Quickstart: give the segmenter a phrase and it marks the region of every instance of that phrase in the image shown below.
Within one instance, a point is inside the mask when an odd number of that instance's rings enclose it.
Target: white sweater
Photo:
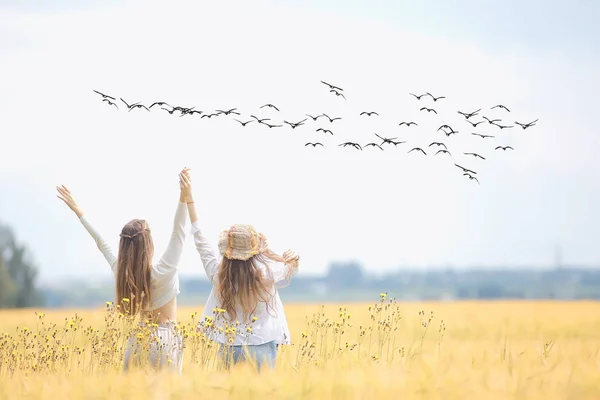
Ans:
[[[155,310],[165,305],[179,294],[179,285],[178,266],[181,256],[185,239],[185,234],[187,219],[187,207],[185,203],[179,202],[175,216],[173,230],[172,234],[166,250],[158,262],[153,265],[152,272],[151,295],[151,302],[149,306],[145,311],[150,311]],[[80,220],[83,225],[95,241],[99,249],[111,267],[112,271],[116,274],[117,270],[117,258],[110,247],[92,225],[85,214]]]

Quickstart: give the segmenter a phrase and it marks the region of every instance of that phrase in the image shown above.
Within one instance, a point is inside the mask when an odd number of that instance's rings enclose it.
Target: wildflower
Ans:
[[[250,333],[252,332],[252,328],[248,326],[247,328],[247,332]]]
[[[304,332],[302,332],[302,338],[306,338],[307,336],[308,335]]]
[[[253,323],[254,322],[258,320],[258,317],[254,316],[252,319]]]
[[[130,302],[130,299],[126,298],[123,298],[122,301],[128,303]]]

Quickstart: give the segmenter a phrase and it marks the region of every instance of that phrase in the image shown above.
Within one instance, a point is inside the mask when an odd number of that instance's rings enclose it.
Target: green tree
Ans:
[[[0,308],[19,308],[43,305],[43,299],[40,293],[36,287],[37,269],[33,262],[26,247],[17,243],[16,239],[11,229],[4,225],[0,224]]]

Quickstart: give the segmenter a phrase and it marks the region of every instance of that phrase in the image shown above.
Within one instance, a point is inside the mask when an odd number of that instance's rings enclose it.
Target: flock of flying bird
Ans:
[[[161,101],[155,102],[147,106],[138,102],[131,104],[127,103],[122,97],[118,99],[126,106],[129,112],[135,109],[144,109],[149,112],[155,106],[172,115],[177,111],[180,117],[197,114],[202,118],[211,118],[223,115],[242,116],[235,108],[224,110],[218,110],[208,113],[197,110],[193,107],[172,106],[166,102]],[[267,122],[271,118],[260,118],[254,115],[249,115],[249,119],[244,121],[237,118],[232,119],[244,127],[251,123],[261,124],[271,128],[280,128],[287,124],[293,129],[303,125],[309,118],[316,122],[322,118],[330,124],[342,119],[341,117],[331,117],[325,114],[315,115],[306,114],[306,118],[296,122],[284,120],[279,124]],[[481,124],[495,126],[498,130],[512,129],[515,125],[503,125],[501,118],[492,118],[482,115],[480,121],[474,122],[472,118],[478,116],[482,109],[469,112],[457,111],[472,128],[476,128]],[[381,143],[372,142],[362,145],[350,141],[339,144],[340,147],[349,147],[361,151],[365,148],[370,147],[377,148],[384,151],[384,146],[394,145],[394,147],[408,142],[398,141],[398,137],[388,138],[375,134]],[[438,154],[452,156],[446,144],[440,141],[432,141],[428,147],[436,146],[432,150],[438,149],[433,156]],[[454,163],[462,172],[464,176],[479,183],[477,172]],[[116,98],[94,90],[93,91],[102,97],[102,102],[119,109]],[[343,89],[337,86],[321,81],[333,94],[346,100]],[[446,96],[437,97],[427,92],[419,95],[408,93],[418,101],[430,97],[435,104]],[[448,137],[460,132],[447,124],[443,124],[436,130],[442,132]],[[513,122],[524,130],[536,125],[537,119],[528,123]],[[427,156],[427,152],[422,147],[413,147],[407,153],[417,152]],[[371,117],[380,115],[375,111],[362,111],[359,116]],[[463,155],[470,156],[483,160],[487,158],[475,152],[464,152]],[[405,127],[418,126],[418,122],[410,121],[403,121],[398,124]],[[279,112],[279,108],[268,102],[259,109],[269,109]],[[424,106],[419,109],[420,112],[433,113],[437,115],[437,111],[433,108]],[[481,133],[471,133],[471,135],[486,139],[496,138],[495,136]],[[320,127],[315,131],[327,134],[334,135],[332,130]],[[497,109],[510,112],[508,108],[501,104],[497,104],[489,110]],[[514,150],[511,146],[503,146],[499,145],[494,148],[501,151]],[[314,148],[318,146],[325,146],[320,142],[307,142],[304,146],[310,146]]]

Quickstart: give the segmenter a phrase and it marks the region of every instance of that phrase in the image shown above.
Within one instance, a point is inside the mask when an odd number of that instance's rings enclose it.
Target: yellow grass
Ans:
[[[600,304],[592,302],[523,302],[391,303],[387,300],[370,304],[329,304],[321,311],[321,305],[287,304],[286,311],[294,345],[280,350],[277,369],[255,372],[250,365],[240,366],[229,372],[210,366],[205,368],[193,362],[187,347],[183,375],[137,371],[124,374],[115,367],[106,371],[82,372],[75,362],[70,369],[57,367],[55,372],[38,372],[24,367],[12,373],[6,368],[14,355],[7,354],[6,332],[17,343],[25,325],[34,334],[38,329],[40,319],[33,310],[0,311],[0,395],[0,399],[40,398],[63,399],[138,399],[219,399],[223,398],[242,399],[302,398],[319,399],[397,399],[417,398],[438,399],[600,399]],[[44,324],[57,323],[57,331],[75,325],[81,337],[88,326],[103,331],[107,312],[100,310],[45,311]],[[201,309],[180,309],[180,325],[193,326],[191,314]],[[78,346],[85,347],[85,341],[80,338],[71,342],[67,352]],[[70,322],[76,312],[82,322]],[[60,345],[69,343],[67,335]],[[27,352],[19,347],[16,352]]]

